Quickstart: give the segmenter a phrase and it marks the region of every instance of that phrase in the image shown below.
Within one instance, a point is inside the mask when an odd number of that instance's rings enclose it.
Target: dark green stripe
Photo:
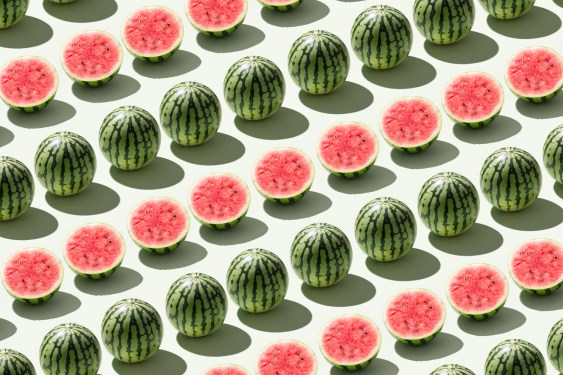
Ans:
[[[0,374],[5,375],[35,375],[36,373],[33,365],[29,359],[23,354],[15,350],[11,349],[0,349]]]

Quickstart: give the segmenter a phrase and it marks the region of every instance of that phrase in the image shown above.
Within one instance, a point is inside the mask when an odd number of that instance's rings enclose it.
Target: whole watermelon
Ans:
[[[29,5],[29,0],[2,0],[2,4],[0,4],[0,29],[7,28],[15,24],[21,20],[26,13]]]
[[[473,371],[466,367],[461,365],[455,364],[448,364],[440,366],[432,371],[429,375],[476,375]]]
[[[0,374],[5,375],[35,375],[36,373],[35,369],[32,363],[27,356],[15,350],[11,349],[0,349]]]
[[[547,171],[559,184],[563,184],[563,123],[552,130],[548,135],[545,140],[543,148],[543,162]]]
[[[531,9],[535,2],[535,0],[479,0],[482,7],[492,16],[499,19],[512,19],[517,18],[525,14]]]
[[[563,373],[563,317],[553,325],[549,332],[547,339],[547,350],[548,358],[553,366],[559,373]]]
[[[519,339],[507,339],[496,345],[489,353],[486,359],[485,366],[485,375],[547,375],[546,369],[545,360],[539,349],[531,343],[525,340]]]
[[[7,156],[0,156],[0,220],[11,220],[23,214],[31,205],[34,195],[34,182],[30,171],[22,162],[14,158]]]
[[[475,17],[475,6],[473,0],[414,0],[413,15],[416,27],[419,31],[429,42],[437,44],[450,44],[458,41],[465,37],[470,31],[473,25]]]

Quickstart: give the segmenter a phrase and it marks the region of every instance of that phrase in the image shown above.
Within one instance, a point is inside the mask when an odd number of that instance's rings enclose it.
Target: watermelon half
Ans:
[[[343,122],[332,125],[321,134],[318,140],[317,147],[317,155],[322,165],[331,173],[337,176],[351,178],[359,176],[367,172],[374,164],[378,154],[379,148],[378,140],[374,132],[368,127],[362,123],[350,121],[352,122]]]
[[[127,17],[123,25],[121,33],[123,43],[129,52],[139,59],[148,62],[159,62],[167,59],[171,56],[178,50],[183,39],[183,35],[184,31],[182,22],[178,15],[167,7],[161,6],[148,6],[136,10]]]
[[[92,87],[103,85],[113,79],[117,74],[121,66],[123,55],[121,46],[116,38],[104,31],[99,30],[83,31],[76,34],[66,42],[62,50],[61,56],[62,66],[69,77],[74,81],[80,84]]]
[[[296,148],[277,148],[269,151],[262,155],[255,163],[252,174],[254,184],[260,194],[270,201],[286,204],[294,202],[303,197],[309,190],[313,182],[314,176],[314,170],[313,163],[306,154]]]
[[[64,275],[62,264],[58,258],[51,252],[42,248],[27,248],[14,252],[5,262],[2,271],[2,283],[9,294],[20,301],[32,304],[39,304],[51,298],[60,288]]]
[[[427,99],[420,97],[402,97],[389,105],[385,108],[381,117],[380,126],[380,130],[384,138],[391,146],[400,151],[411,153],[415,153],[427,149],[437,138],[441,129],[441,116],[437,107]]]
[[[259,354],[255,366],[256,375],[277,375],[281,374],[304,375],[315,375],[317,370],[317,361],[314,352],[305,344],[296,340],[283,340],[272,343]]]
[[[232,364],[227,364],[225,365],[219,365],[212,367],[205,371],[203,375],[250,375],[250,373],[240,366]]]
[[[361,369],[367,366],[374,360],[378,353],[381,345],[381,334],[376,324],[366,316],[349,314],[337,317],[324,326],[320,335],[320,350],[327,361],[336,367],[340,369],[352,371]]]
[[[16,58],[11,60],[0,69],[0,98],[8,105],[15,110],[26,112],[35,112],[43,108],[53,100],[58,88],[58,76],[57,72],[50,62],[40,57],[34,56],[27,56]]]
[[[163,254],[171,251],[177,248],[180,243],[184,241],[189,229],[189,216],[187,211],[180,203],[173,199],[164,197],[158,197],[144,200],[135,207],[130,214],[128,225],[128,230],[133,241],[145,251],[159,254]]]
[[[117,230],[108,224],[98,223],[92,223],[83,225],[73,230],[67,237],[63,246],[63,256],[68,266],[78,275],[84,278],[95,279],[99,279],[104,278],[112,274],[122,263],[125,253],[125,243],[123,238]]]
[[[523,100],[538,103],[549,101],[560,91],[563,86],[563,57],[554,50],[546,47],[535,47],[524,48],[511,57],[506,65],[505,74],[506,81],[511,91],[516,95]]]
[[[232,227],[241,221],[246,214],[250,205],[250,192],[244,181],[235,175],[227,173],[215,173],[202,178],[192,187],[188,201],[190,210],[196,219],[205,226],[212,227],[218,229],[226,229]]]
[[[466,127],[475,128],[479,128],[487,125],[496,118],[499,114],[503,105],[503,89],[499,82],[492,76],[486,73],[480,72],[467,72],[456,76],[445,87],[442,98],[442,104],[447,115],[458,124]]]
[[[457,270],[449,279],[446,290],[447,298],[453,309],[463,316],[470,319],[481,320],[488,318],[496,314],[505,304],[508,294],[509,289],[507,279],[501,271],[492,265],[486,264],[469,264]]]
[[[429,290],[423,289],[407,289],[397,294],[390,299],[384,309],[384,322],[391,335],[402,342],[413,345],[421,345],[434,339],[441,330],[444,324],[446,315],[444,304],[438,296]]]
[[[516,285],[528,293],[539,295],[543,295],[551,293],[560,288],[563,284],[563,246],[558,242],[552,239],[532,239],[520,245],[512,254],[509,261],[509,272]]]
[[[295,8],[301,4],[303,0],[257,0],[265,7],[273,10],[280,11],[287,11]]]
[[[189,21],[196,30],[207,35],[215,37],[222,37],[233,33],[243,22],[246,16],[248,7],[248,0],[187,0],[186,5],[186,14]]]

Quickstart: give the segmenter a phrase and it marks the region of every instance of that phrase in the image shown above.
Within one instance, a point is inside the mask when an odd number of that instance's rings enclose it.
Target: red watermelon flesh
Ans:
[[[207,31],[217,31],[226,30],[240,23],[245,18],[247,10],[247,0],[187,0],[186,12],[189,19],[198,28]]]
[[[515,282],[521,287],[526,290],[537,291],[542,291],[550,289],[553,291],[563,284],[563,246],[555,240],[547,239],[535,239],[526,242],[518,247],[513,253],[510,260],[509,269],[511,275]]]
[[[316,374],[317,365],[316,358],[312,350],[307,346],[300,342],[292,340],[285,340],[276,342],[267,347],[262,353],[260,353],[256,362],[256,371],[257,375],[311,375]]]
[[[220,365],[209,369],[203,374],[205,375],[251,375],[245,369],[237,365]]]

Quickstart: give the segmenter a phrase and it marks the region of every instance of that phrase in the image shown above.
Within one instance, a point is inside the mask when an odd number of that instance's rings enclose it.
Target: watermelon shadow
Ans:
[[[124,292],[134,288],[141,284],[143,278],[141,274],[133,269],[121,266],[111,275],[106,278],[97,280],[92,280],[83,278],[77,275],[74,278],[74,284],[77,289],[86,294],[97,296],[102,296],[116,294]]]
[[[449,237],[442,237],[430,232],[428,236],[430,242],[436,249],[452,255],[463,256],[472,256],[483,255],[494,251],[501,247],[503,243],[503,238],[500,232],[495,229],[480,223],[475,223],[468,231],[457,236]]]
[[[170,78],[186,74],[198,68],[201,64],[201,59],[196,55],[190,52],[183,50],[177,50],[170,58],[164,61],[156,63],[145,62],[136,58],[133,61],[132,65],[134,70],[139,74],[146,77],[159,79],[162,78]]]
[[[429,148],[423,151],[412,154],[393,149],[391,152],[391,158],[395,164],[408,169],[420,169],[436,167],[452,161],[458,156],[460,152],[458,148],[450,143],[440,140],[436,140]]]
[[[110,175],[114,180],[122,185],[133,188],[146,190],[168,188],[182,181],[185,175],[184,169],[176,163],[168,159],[157,156],[148,164],[142,168],[135,170],[128,171],[119,169],[114,166],[110,166]]]
[[[402,89],[413,88],[423,86],[433,81],[437,74],[436,69],[430,64],[424,60],[413,56],[407,56],[405,60],[398,65],[390,69],[381,70],[373,69],[365,65],[362,68],[362,74],[369,82],[382,87],[398,89]]]
[[[46,191],[45,199],[49,206],[61,212],[74,215],[95,215],[104,213],[112,210],[118,206],[120,201],[119,195],[112,189],[104,185],[93,182],[80,193],[70,196],[58,196]]]
[[[152,375],[160,373],[163,373],[167,375],[178,375],[185,374],[187,369],[187,364],[181,357],[171,352],[161,349],[159,349],[153,356],[143,362],[130,364],[122,362],[114,358],[112,361],[112,367],[117,374],[122,375]]]
[[[0,341],[4,340],[14,335],[17,331],[17,327],[11,322],[7,320],[3,319],[0,318]]]
[[[470,31],[468,35],[456,43],[445,45],[434,44],[426,40],[424,43],[424,48],[429,55],[439,60],[450,63],[457,64],[468,64],[482,62],[492,58],[499,52],[499,47],[496,41],[484,34],[474,31]]]
[[[463,342],[457,337],[451,334],[445,332],[441,332],[431,341],[419,346],[415,346],[396,341],[395,346],[395,352],[403,358],[415,361],[427,361],[440,359],[453,354],[461,350],[463,346]]]
[[[348,274],[338,283],[329,287],[322,288],[318,288],[302,283],[301,290],[305,297],[312,301],[322,305],[336,307],[347,307],[362,304],[373,299],[376,293],[376,288],[371,282],[357,275]]]
[[[171,141],[170,148],[173,154],[180,159],[186,162],[199,165],[217,165],[230,163],[242,157],[245,152],[245,148],[244,144],[234,137],[223,133],[216,133],[209,141],[197,146],[183,146]]]
[[[375,358],[371,364],[361,370],[361,375],[399,375],[399,369],[396,364],[395,364],[390,361],[380,358]],[[339,375],[350,374],[350,371],[345,370],[341,370],[333,366],[330,371],[330,375]],[[339,0],[342,1],[350,1],[348,0]]]
[[[166,254],[155,254],[147,252],[148,251],[139,250],[138,255],[140,261],[146,266],[154,269],[163,270],[169,270],[187,267],[196,263],[204,259],[208,254],[206,249],[202,246],[194,242],[184,241],[173,251]]]
[[[262,42],[265,38],[264,32],[253,26],[246,24],[242,24],[234,33],[222,38],[218,38],[206,35],[202,33],[198,33],[196,40],[200,47],[208,51],[218,53],[225,53],[241,51],[252,47]]]
[[[14,135],[10,130],[0,126],[0,147],[7,145],[13,141],[15,137]]]
[[[358,178],[349,179],[336,176],[330,173],[327,178],[329,186],[333,189],[342,193],[351,194],[359,194],[372,192],[383,189],[394,183],[396,181],[397,177],[395,173],[387,168],[378,165],[374,165],[363,175],[356,177]]]
[[[457,323],[460,329],[466,333],[478,336],[489,336],[507,333],[522,326],[526,321],[525,315],[515,309],[504,307],[496,314],[486,320],[478,321],[466,318],[460,315],[457,320]]]
[[[523,16],[509,21],[498,19],[492,16],[487,16],[487,23],[490,28],[497,33],[508,37],[520,39],[528,39],[544,37],[553,34],[558,31],[561,27],[562,22],[558,15],[547,9],[535,5]]]
[[[554,0],[554,3],[560,7],[562,7],[563,9],[563,0]]]
[[[43,303],[37,305],[33,305],[14,300],[12,306],[14,312],[19,316],[26,319],[35,320],[48,320],[62,317],[79,309],[81,305],[81,301],[76,297],[68,293],[59,290],[51,299]]]
[[[3,222],[0,226],[0,237],[15,240],[30,240],[45,237],[55,232],[58,227],[58,221],[54,216],[47,212],[31,206],[27,211],[20,216],[12,220]]]
[[[312,313],[308,308],[296,302],[285,299],[277,306],[272,310],[265,313],[250,313],[238,308],[237,315],[240,321],[245,325],[256,330],[268,332],[286,332],[296,330],[307,326],[312,320]]]
[[[520,123],[512,118],[500,115],[488,125],[482,128],[476,129],[464,127],[453,123],[453,133],[458,139],[467,143],[476,144],[485,144],[497,142],[507,139],[517,134],[521,131],[522,127]]]
[[[125,98],[137,92],[141,86],[137,80],[129,76],[121,74],[118,74],[109,82],[104,85],[96,87],[89,87],[75,83],[72,84],[72,92],[77,98],[87,102],[96,103],[102,103],[120,100]]]
[[[559,182],[554,182],[553,189],[557,196],[563,199],[563,184],[557,183]]]
[[[411,281],[423,279],[431,276],[437,273],[441,266],[440,261],[433,255],[425,251],[413,247],[406,255],[394,261],[388,262],[379,262],[367,257],[365,263],[369,271],[378,276],[389,280],[404,281]]]
[[[211,357],[217,357],[234,355],[242,352],[250,346],[252,340],[248,333],[239,328],[229,324],[223,324],[218,330],[207,336],[203,337],[192,338],[179,333],[176,337],[178,344],[185,350],[194,354]]]
[[[559,311],[563,310],[563,293],[561,288],[553,293],[541,296],[531,294],[525,291],[521,291],[519,297],[522,304],[531,309],[539,311]]]
[[[499,224],[512,229],[523,231],[533,231],[550,229],[560,225],[563,221],[563,208],[559,205],[543,198],[537,198],[532,204],[523,210],[512,212],[504,212],[495,208],[491,208],[491,217]]]
[[[268,226],[260,220],[250,217],[244,217],[236,226],[223,230],[218,230],[201,225],[199,231],[201,238],[210,243],[221,246],[242,244],[259,238],[266,234],[268,230]]]
[[[26,48],[38,46],[47,42],[53,37],[53,29],[44,21],[26,14],[20,21],[11,27],[2,30],[0,34],[0,47],[13,48]]]
[[[515,105],[518,112],[525,116],[530,117],[536,119],[549,119],[563,116],[563,95],[559,93],[558,95],[553,98],[549,101],[544,103],[533,103],[525,101],[520,99],[516,99]]]
[[[299,98],[302,103],[309,108],[319,112],[330,114],[343,114],[357,112],[369,107],[374,102],[374,97],[371,91],[364,87],[354,82],[346,81],[336,90],[328,94],[320,95],[313,95],[301,90],[299,93]]]
[[[295,137],[307,131],[309,124],[308,119],[300,113],[292,109],[286,107],[282,107],[278,111],[268,118],[258,121],[245,120],[236,115],[234,122],[238,130],[245,134],[255,138],[270,140],[280,140]]]
[[[269,201],[270,200],[264,200],[263,207],[265,212],[272,217],[284,220],[292,220],[308,218],[319,214],[329,209],[332,205],[330,198],[323,194],[309,190],[302,198],[295,202],[285,205]]]
[[[280,27],[292,27],[303,26],[317,21],[327,16],[330,12],[330,8],[321,1],[313,0],[306,0],[296,9],[285,12],[280,12],[263,7],[261,11],[261,16],[263,20],[272,25]]]
[[[57,4],[47,0],[43,0],[43,9],[50,15],[61,20],[71,22],[82,23],[100,21],[110,17],[117,11],[118,6],[115,0],[77,0],[73,2],[64,4]]]
[[[76,109],[71,105],[65,102],[61,101],[55,99],[44,108],[39,111],[32,113],[25,113],[11,109],[8,110],[7,115],[8,119],[15,125],[29,129],[35,129],[48,127],[57,125],[72,119],[76,113]]]

